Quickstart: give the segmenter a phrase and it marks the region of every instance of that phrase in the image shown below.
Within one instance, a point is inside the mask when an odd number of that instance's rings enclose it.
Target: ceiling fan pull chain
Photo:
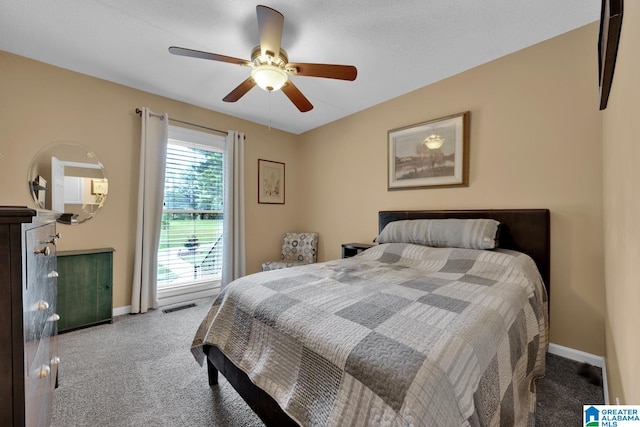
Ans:
[[[268,105],[269,123],[268,130],[270,133],[271,129],[271,95],[272,91],[269,91],[268,94]]]

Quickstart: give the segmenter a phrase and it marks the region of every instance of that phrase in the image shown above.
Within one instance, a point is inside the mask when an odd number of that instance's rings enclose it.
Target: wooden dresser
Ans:
[[[59,317],[56,313],[57,290],[56,249],[57,238],[55,216],[46,212],[20,207],[0,207],[0,426],[49,426],[51,418],[52,401],[57,375],[57,322]]]

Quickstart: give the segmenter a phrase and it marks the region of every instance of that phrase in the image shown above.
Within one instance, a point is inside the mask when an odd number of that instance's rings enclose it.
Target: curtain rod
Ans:
[[[220,133],[225,135],[229,135],[227,131],[220,130],[204,126],[188,122],[176,119],[169,117],[170,122],[171,121],[180,123],[195,127],[196,127]],[[135,111],[137,115],[141,116],[142,112],[142,110],[138,108],[137,107]],[[150,113],[150,114],[161,118],[165,116],[159,115],[161,114]]]

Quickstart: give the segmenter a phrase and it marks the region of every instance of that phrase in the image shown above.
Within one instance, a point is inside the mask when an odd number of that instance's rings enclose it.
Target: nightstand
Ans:
[[[376,246],[372,244],[360,243],[343,243],[342,246],[342,258],[347,258],[352,257],[356,255],[365,250],[374,246]]]

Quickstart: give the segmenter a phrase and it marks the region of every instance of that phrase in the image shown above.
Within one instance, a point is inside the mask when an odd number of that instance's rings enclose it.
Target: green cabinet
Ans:
[[[58,292],[58,313],[61,317],[58,323],[59,333],[79,328],[103,323],[112,322],[112,294],[113,276],[112,269],[114,248],[102,248],[98,249],[67,251],[61,251],[57,252]]]

